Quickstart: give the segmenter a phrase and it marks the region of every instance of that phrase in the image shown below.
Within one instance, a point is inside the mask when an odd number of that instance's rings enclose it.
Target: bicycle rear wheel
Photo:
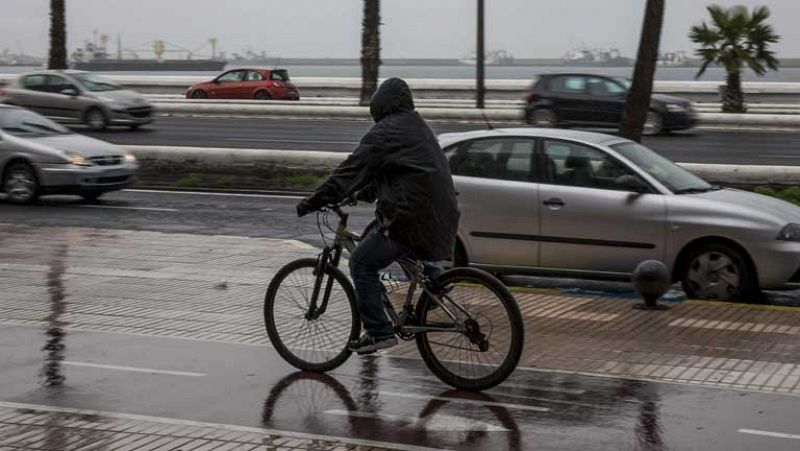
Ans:
[[[318,372],[329,371],[343,364],[351,354],[347,347],[349,341],[358,338],[361,326],[356,305],[354,289],[349,281],[341,271],[331,266],[327,266],[322,278],[317,307],[322,307],[326,285],[330,282],[332,286],[325,311],[316,318],[309,319],[307,315],[317,277],[314,273],[318,260],[311,258],[295,260],[280,269],[271,282],[265,296],[264,311],[266,329],[272,344],[278,353],[290,364],[301,370]]]
[[[512,295],[500,281],[486,272],[473,268],[454,268],[443,273],[435,280],[438,285],[446,288],[442,303],[457,317],[458,323],[465,328],[465,332],[429,332],[417,334],[416,341],[419,351],[428,368],[444,382],[457,388],[468,390],[484,390],[503,382],[515,369],[520,359],[524,343],[524,325],[518,305]],[[453,321],[442,308],[432,308],[433,300],[417,304],[417,317],[421,326],[452,326]],[[452,303],[459,304],[470,316],[458,310]]]

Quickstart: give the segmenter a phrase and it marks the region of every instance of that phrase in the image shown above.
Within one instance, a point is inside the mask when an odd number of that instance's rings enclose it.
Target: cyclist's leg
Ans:
[[[408,251],[405,247],[383,235],[377,232],[372,232],[360,242],[351,254],[349,264],[356,291],[357,303],[367,334],[376,339],[394,336],[393,326],[386,316],[384,311],[382,298],[383,286],[379,278],[379,271],[395,261],[407,255]]]

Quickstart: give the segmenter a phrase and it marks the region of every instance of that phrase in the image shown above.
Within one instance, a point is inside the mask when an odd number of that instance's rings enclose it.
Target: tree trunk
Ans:
[[[373,95],[377,88],[377,83],[381,61],[380,58],[380,38],[379,34],[380,18],[380,0],[364,0],[364,12],[362,26],[362,50],[361,55],[362,77],[362,86],[360,100],[360,105],[365,106],[369,104]]]
[[[48,69],[67,69],[66,29],[65,18],[65,0],[50,0],[51,15],[50,40],[50,47],[48,65]]]
[[[628,93],[625,109],[619,131],[620,136],[640,142],[649,109],[654,76],[657,60],[665,6],[665,0],[648,0],[646,6],[638,53],[631,87]]]
[[[728,71],[726,86],[722,87],[721,91],[722,97],[722,111],[726,113],[745,113],[747,109],[744,100],[744,95],[741,84],[741,75],[739,71]]]

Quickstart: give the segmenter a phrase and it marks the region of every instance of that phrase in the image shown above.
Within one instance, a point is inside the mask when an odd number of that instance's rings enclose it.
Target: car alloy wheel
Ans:
[[[717,251],[708,251],[699,254],[690,262],[686,277],[686,282],[694,296],[702,299],[725,300],[735,299],[740,291],[743,275],[737,263],[729,256]]]
[[[191,97],[195,99],[204,99],[208,98],[208,96],[206,92],[201,90],[197,90],[193,92]]]
[[[645,125],[644,123],[643,133],[646,135],[656,135],[660,134],[663,130],[663,121],[661,115],[656,112],[650,111],[647,115]]]
[[[19,204],[26,204],[31,203],[36,199],[38,191],[38,185],[32,169],[29,165],[20,163],[12,166],[7,170],[4,186],[4,190],[12,203]]]
[[[536,127],[551,128],[556,127],[557,123],[556,117],[554,112],[548,109],[535,109],[531,115],[530,123]]]
[[[87,113],[86,121],[90,128],[97,131],[105,129],[107,125],[107,119],[105,115],[100,109],[94,108]]]
[[[257,100],[270,100],[271,98],[268,92],[261,90],[256,93],[254,97]]]

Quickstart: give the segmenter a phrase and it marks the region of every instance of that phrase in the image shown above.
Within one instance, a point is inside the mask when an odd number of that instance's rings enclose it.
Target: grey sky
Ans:
[[[362,0],[68,0],[68,43],[70,52],[91,36],[94,29],[111,35],[114,44],[117,32],[122,35],[124,47],[150,48],[156,38],[192,49],[202,46],[208,37],[218,37],[220,50],[234,52],[249,47],[256,51],[264,50],[272,56],[297,57],[358,57]],[[645,0],[487,0],[487,47],[509,50],[517,57],[559,57],[574,45],[617,46],[626,56],[635,54]],[[382,46],[384,57],[460,57],[474,48],[475,0],[382,0]],[[27,53],[42,55],[46,53],[49,2],[45,0],[0,0],[0,48],[17,49],[19,42]],[[769,5],[773,13],[771,22],[783,37],[776,49],[780,56],[800,57],[800,0],[715,0],[720,4]],[[668,0],[661,51],[692,50],[686,36],[690,25],[706,18],[704,0]]]

